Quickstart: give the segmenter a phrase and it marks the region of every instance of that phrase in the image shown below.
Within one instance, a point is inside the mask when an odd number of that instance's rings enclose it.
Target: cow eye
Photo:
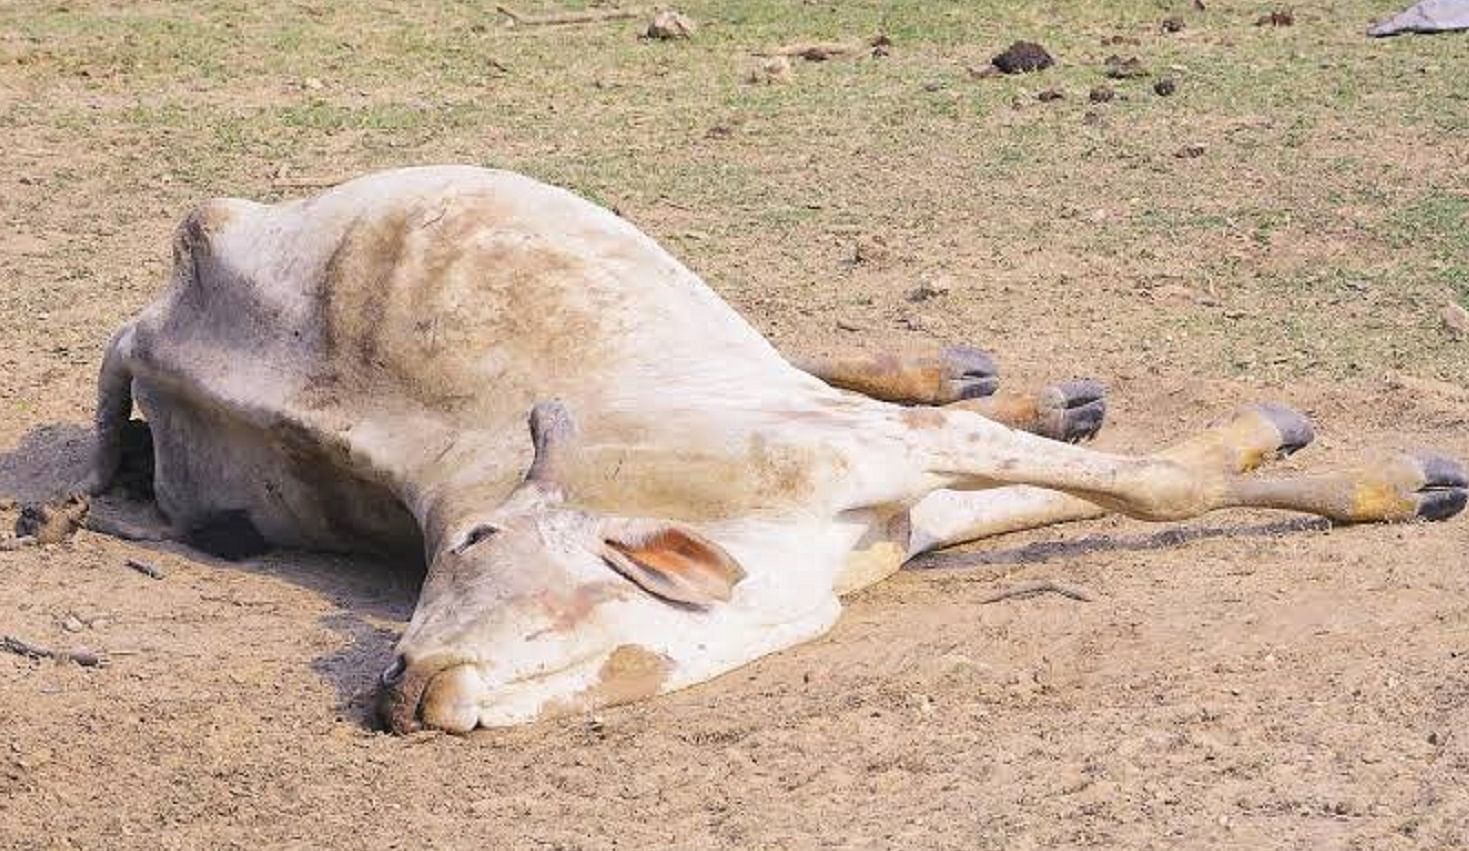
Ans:
[[[453,553],[459,554],[476,545],[490,538],[500,531],[497,527],[485,523],[472,528],[457,545],[452,548]]]

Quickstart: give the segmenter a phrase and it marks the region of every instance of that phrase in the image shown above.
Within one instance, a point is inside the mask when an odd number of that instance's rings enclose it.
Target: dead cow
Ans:
[[[117,473],[135,400],[151,428],[155,501],[173,536],[229,519],[274,546],[425,554],[430,565],[419,603],[382,680],[384,716],[394,730],[511,725],[647,697],[707,680],[759,657],[820,636],[838,619],[841,595],[887,577],[915,554],[982,536],[1115,511],[1150,520],[1175,520],[1230,506],[1269,506],[1354,522],[1448,518],[1466,504],[1464,468],[1438,455],[1393,455],[1348,471],[1287,478],[1245,477],[1260,462],[1308,443],[1310,424],[1284,406],[1260,405],[1155,455],[1125,458],[1068,444],[1101,424],[1100,390],[1087,382],[1058,385],[1034,395],[990,396],[995,374],[983,355],[959,348],[928,358],[856,357],[793,366],[695,275],[624,219],[570,193],[509,172],[434,166],[370,175],[305,200],[269,205],[231,199],[208,201],[188,215],[176,233],[173,281],[166,294],[114,335],[100,375],[93,493],[106,491]]]

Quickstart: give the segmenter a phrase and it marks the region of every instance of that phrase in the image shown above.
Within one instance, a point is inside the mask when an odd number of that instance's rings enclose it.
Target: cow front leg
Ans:
[[[1098,382],[1084,379],[1057,383],[1032,391],[999,391],[998,371],[991,357],[973,347],[955,346],[925,354],[905,355],[863,353],[834,356],[791,358],[793,365],[833,386],[894,404],[946,406],[972,411],[1000,423],[1056,440],[1075,442],[1095,437],[1105,417],[1104,387]]]
[[[91,468],[86,478],[74,486],[77,492],[89,495],[101,494],[111,486],[122,461],[126,430],[133,406],[131,370],[129,366],[134,330],[133,325],[129,324],[118,331],[109,342],[98,377],[96,409],[94,415],[94,444]]]
[[[1070,494],[1026,485],[1015,485],[979,491],[941,490],[929,495],[909,511],[908,556],[996,535],[1055,524],[1098,518],[1109,513],[1105,507]],[[1307,417],[1285,406],[1266,404],[1242,407],[1229,418],[1159,452],[1157,456],[1172,460],[1206,475],[1210,473],[1239,474],[1251,472],[1265,462],[1293,454],[1314,440],[1314,432]]]
[[[965,346],[951,346],[935,352],[913,355],[897,355],[889,353],[860,353],[825,356],[789,358],[793,365],[835,387],[859,393],[878,400],[907,405],[943,405],[966,399],[980,398],[994,393],[998,387],[998,371],[992,358],[980,350]]]
[[[1079,379],[1049,385],[1033,392],[1001,391],[986,397],[958,401],[945,407],[971,411],[999,423],[1055,440],[1074,443],[1092,439],[1100,430],[1105,419],[1106,405],[1103,386],[1095,380]]]

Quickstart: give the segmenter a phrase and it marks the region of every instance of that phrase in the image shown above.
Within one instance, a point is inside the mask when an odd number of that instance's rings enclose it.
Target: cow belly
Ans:
[[[357,474],[326,449],[313,444],[308,433],[264,430],[226,409],[156,386],[141,378],[135,381],[134,396],[149,423],[154,447],[154,490],[159,508],[181,533],[224,515],[243,513],[266,541],[275,546],[346,552],[361,552],[422,558],[422,541],[416,521],[386,488]]]

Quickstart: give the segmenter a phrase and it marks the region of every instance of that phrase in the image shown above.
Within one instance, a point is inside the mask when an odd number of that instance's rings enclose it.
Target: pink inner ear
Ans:
[[[632,563],[633,571],[622,569],[626,575],[652,593],[671,599],[695,603],[717,600],[728,600],[734,586],[745,577],[745,572],[734,559],[713,543],[679,528],[666,526],[653,528],[649,533],[624,535],[621,539],[609,536],[606,540],[607,545]]]

